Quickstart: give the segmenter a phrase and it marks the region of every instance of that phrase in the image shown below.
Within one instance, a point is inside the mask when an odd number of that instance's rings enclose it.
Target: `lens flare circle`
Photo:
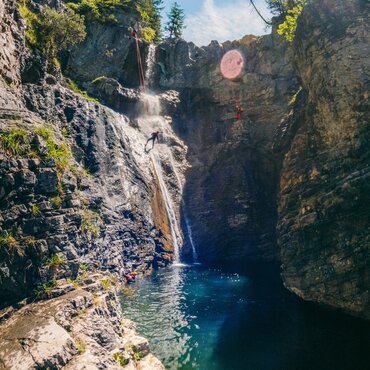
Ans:
[[[240,52],[237,50],[231,50],[226,53],[223,57],[220,64],[220,69],[222,74],[224,78],[232,80],[233,79],[237,78],[241,73],[244,67],[244,59]]]

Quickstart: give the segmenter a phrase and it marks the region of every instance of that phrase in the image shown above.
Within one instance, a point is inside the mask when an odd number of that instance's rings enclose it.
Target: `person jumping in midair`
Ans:
[[[156,140],[159,141],[159,136],[160,132],[158,131],[152,133],[150,138],[147,141],[145,145],[145,150],[147,146],[150,141],[153,141],[151,150],[152,148],[153,150],[154,146]]]

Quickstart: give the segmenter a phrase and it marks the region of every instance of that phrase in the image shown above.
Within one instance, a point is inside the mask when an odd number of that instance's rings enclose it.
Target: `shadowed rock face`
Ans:
[[[368,20],[369,8],[365,1],[348,1],[344,3],[327,0],[307,7],[300,21],[294,46],[295,62],[303,87],[302,97],[296,107],[295,117],[290,117],[290,123],[297,131],[285,156],[280,180],[278,234],[282,264],[282,274],[285,284],[289,289],[305,299],[325,303],[363,317],[370,318],[370,269],[369,250],[370,246],[369,149],[370,130],[369,121],[369,45],[370,37]]]
[[[287,45],[271,35],[262,37],[247,36],[239,42],[220,44],[214,42],[207,47],[202,48],[180,41],[175,44],[167,43],[158,47],[158,63],[161,67],[158,71],[157,80],[162,88],[180,89],[180,105],[175,114],[174,122],[178,135],[189,145],[189,160],[191,167],[187,172],[183,207],[190,220],[195,241],[199,246],[198,251],[201,261],[211,264],[222,265],[229,264],[242,265],[249,260],[274,260],[277,256],[275,237],[276,209],[276,196],[278,180],[278,157],[270,150],[274,132],[289,108],[287,103],[297,87],[293,68],[289,61],[291,55]],[[237,48],[245,58],[245,69],[236,81],[229,81],[223,78],[219,69],[220,60],[227,51]],[[244,108],[240,122],[235,119],[237,101]]]

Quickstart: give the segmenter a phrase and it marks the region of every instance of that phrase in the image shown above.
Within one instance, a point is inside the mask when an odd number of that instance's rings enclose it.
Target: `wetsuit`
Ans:
[[[243,108],[242,107],[238,105],[237,108],[237,113],[235,118],[238,120],[242,119],[241,118],[241,113],[243,112]]]

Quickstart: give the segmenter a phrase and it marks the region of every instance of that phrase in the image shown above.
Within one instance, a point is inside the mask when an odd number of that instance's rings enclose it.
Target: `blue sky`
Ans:
[[[259,17],[248,0],[176,0],[185,11],[186,15],[186,28],[183,33],[183,37],[188,41],[192,41],[199,46],[207,45],[213,40],[223,41],[238,39],[247,34],[261,35],[267,33],[264,22]],[[267,17],[271,16],[267,10],[265,0],[254,0],[261,13]],[[165,9],[164,12],[164,22],[166,22],[166,12],[167,14],[174,0],[164,0]]]

